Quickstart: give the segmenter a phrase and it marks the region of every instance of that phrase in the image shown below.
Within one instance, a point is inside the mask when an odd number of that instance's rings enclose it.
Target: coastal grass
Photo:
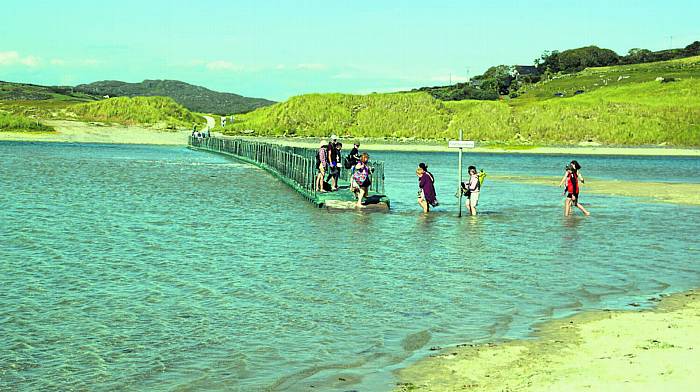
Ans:
[[[0,111],[0,132],[54,132],[53,128],[42,123],[37,120],[23,116],[2,111]]]
[[[577,145],[583,143],[611,145],[634,145],[699,147],[700,142],[700,79],[694,77],[663,84],[654,80],[637,83],[622,84],[613,88],[600,89],[565,99],[545,99],[513,104],[513,100],[489,101],[440,101],[425,93],[353,95],[341,94],[313,94],[294,97],[287,101],[246,114],[237,116],[235,123],[219,130],[226,134],[239,135],[327,137],[332,134],[358,138],[398,138],[408,140],[443,140],[457,138],[460,129],[464,131],[464,137],[484,144],[533,146],[542,145]]]
[[[110,122],[128,125],[152,125],[157,128],[172,129],[190,127],[195,123],[201,123],[203,119],[168,97],[121,97],[70,106],[69,110],[81,119],[89,121]]]

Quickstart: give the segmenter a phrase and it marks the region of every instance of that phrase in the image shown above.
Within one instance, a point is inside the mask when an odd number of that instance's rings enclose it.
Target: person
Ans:
[[[357,199],[356,207],[361,209],[363,198],[367,196],[369,187],[371,184],[371,169],[368,165],[369,156],[366,152],[361,155],[354,169],[351,181],[351,188]]]
[[[434,177],[423,168],[420,165],[416,170],[416,174],[418,178],[420,191],[418,193],[418,203],[422,208],[424,213],[428,213],[430,209],[430,206],[437,206],[437,200],[434,185]]]
[[[559,186],[565,185],[564,193],[566,194],[566,198],[564,208],[564,215],[568,217],[571,213],[571,205],[575,206],[584,213],[584,215],[589,216],[590,214],[579,202],[579,197],[580,183],[584,183],[582,178],[577,171],[580,170],[581,166],[577,161],[574,160],[565,167],[565,174],[560,182]]]
[[[472,215],[477,215],[477,209],[480,191],[480,182],[476,167],[474,166],[468,166],[468,172],[471,178],[466,182],[462,183],[462,187],[465,195],[467,198],[465,204],[471,216]]]
[[[337,143],[338,143],[336,135],[331,135],[331,142],[327,145],[328,165],[328,180],[330,180],[331,186],[332,191],[337,191],[337,180],[340,174],[339,161],[339,153],[337,147]]]
[[[421,162],[420,164],[419,162],[419,168],[423,169],[424,173],[428,175],[433,184],[435,183],[435,179],[433,174],[428,170],[428,165],[425,163]]]
[[[315,190],[318,192],[325,193],[324,184],[324,180],[326,171],[327,163],[327,148],[328,144],[324,141],[321,141],[320,147],[316,154],[316,166],[318,173],[316,177],[315,186]]]
[[[356,165],[359,160],[360,157],[359,152],[360,143],[356,142],[347,157],[348,163],[350,167],[354,170],[354,166]]]

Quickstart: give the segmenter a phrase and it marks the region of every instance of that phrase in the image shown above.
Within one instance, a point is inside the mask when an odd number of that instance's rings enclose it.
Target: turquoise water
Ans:
[[[456,154],[376,153],[387,162],[387,192],[393,201],[391,213],[333,212],[317,209],[264,172],[224,157],[175,147],[22,143],[0,143],[0,390],[312,390],[388,390],[395,383],[390,371],[428,354],[431,346],[527,336],[534,323],[590,308],[626,308],[631,301],[647,305],[651,296],[700,286],[700,243],[697,239],[700,207],[648,203],[630,198],[582,195],[593,217],[561,217],[561,192],[556,188],[487,180],[480,203],[483,216],[457,219],[454,192]],[[700,182],[700,159],[686,158],[580,157],[587,179],[618,178],[639,181]],[[568,157],[478,154],[464,157],[493,174],[548,175],[557,180]],[[417,182],[413,171],[419,161],[428,161],[437,179],[437,192],[443,206],[424,217],[415,202]]]

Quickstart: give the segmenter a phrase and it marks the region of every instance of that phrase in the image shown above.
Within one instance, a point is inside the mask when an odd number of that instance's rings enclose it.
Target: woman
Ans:
[[[363,198],[367,196],[369,187],[371,184],[370,169],[367,163],[369,159],[369,155],[366,153],[362,153],[353,173],[351,183],[351,187],[357,198],[356,208],[361,208]]]
[[[423,209],[424,213],[428,213],[430,209],[430,206],[436,206],[437,204],[436,194],[434,186],[434,179],[432,175],[424,169],[425,165],[421,166],[416,169],[416,174],[418,178],[420,191],[418,193],[418,203]]]
[[[467,200],[465,202],[467,208],[471,216],[477,215],[477,208],[479,199],[480,189],[480,183],[478,174],[475,166],[468,166],[468,172],[470,176],[469,182],[463,183],[463,187],[466,191]]]
[[[564,215],[568,217],[571,213],[571,206],[573,205],[580,209],[587,217],[591,214],[579,203],[579,189],[580,191],[579,183],[584,183],[582,176],[579,175],[578,170],[582,167],[577,161],[573,160],[565,169],[565,174],[560,182],[559,186],[565,185],[566,199],[564,209]]]

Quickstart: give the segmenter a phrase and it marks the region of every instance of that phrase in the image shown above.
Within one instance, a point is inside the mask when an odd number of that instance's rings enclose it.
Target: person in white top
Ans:
[[[477,170],[475,166],[469,166],[468,171],[470,177],[469,181],[463,184],[464,189],[465,188],[467,199],[465,203],[471,215],[477,215],[477,209],[479,197],[480,189],[480,184],[478,175]]]

